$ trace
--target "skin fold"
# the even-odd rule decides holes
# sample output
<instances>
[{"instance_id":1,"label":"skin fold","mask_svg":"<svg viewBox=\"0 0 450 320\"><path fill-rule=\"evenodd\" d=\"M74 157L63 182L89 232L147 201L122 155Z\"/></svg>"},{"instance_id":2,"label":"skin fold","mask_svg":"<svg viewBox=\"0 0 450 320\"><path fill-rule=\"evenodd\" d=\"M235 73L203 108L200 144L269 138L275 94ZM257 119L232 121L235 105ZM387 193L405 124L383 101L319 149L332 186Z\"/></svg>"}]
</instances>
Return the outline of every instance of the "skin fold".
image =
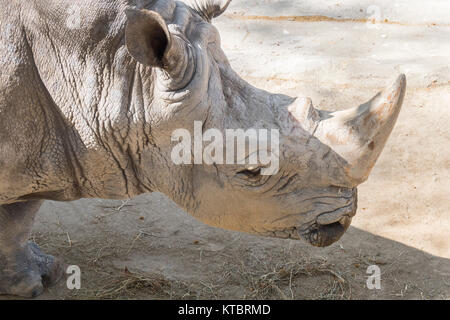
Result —
<instances>
[{"instance_id":1,"label":"skin fold","mask_svg":"<svg viewBox=\"0 0 450 320\"><path fill-rule=\"evenodd\" d=\"M47 286L58 280L61 274L60 264L56 259L41 252L35 244L27 242L34 217L43 200L71 201L83 198L128 199L143 193L162 192L199 220L212 226L267 236L305 240L316 246L326 246L338 240L348 228L357 208L357 186L366 180L395 124L405 93L406 80L402 74L392 86L359 107L335 113L315 109L308 98L294 98L260 90L248 84L233 71L221 47L219 32L210 22L225 10L230 1L210 0L168 1L158 0L73 0L0 0L0 293L35 297ZM261 175L265 165L227 164L175 165L170 157L173 148L172 133L180 127L194 133L194 121L201 121L204 129L271 129L280 131L279 170L275 175Z\"/></svg>"}]
</instances>

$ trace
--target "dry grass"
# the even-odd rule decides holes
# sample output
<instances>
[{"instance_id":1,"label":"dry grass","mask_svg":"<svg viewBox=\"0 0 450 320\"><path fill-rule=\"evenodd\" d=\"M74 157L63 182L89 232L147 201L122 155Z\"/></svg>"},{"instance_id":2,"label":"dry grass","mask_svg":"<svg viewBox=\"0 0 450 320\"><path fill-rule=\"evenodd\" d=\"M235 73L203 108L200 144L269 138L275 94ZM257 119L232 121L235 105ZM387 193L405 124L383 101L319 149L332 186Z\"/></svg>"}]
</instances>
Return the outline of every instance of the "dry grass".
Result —
<instances>
[{"instance_id":1,"label":"dry grass","mask_svg":"<svg viewBox=\"0 0 450 320\"><path fill-rule=\"evenodd\" d=\"M286 300L303 299L344 299L365 298L378 298L378 293L365 289L366 271L367 265L376 264L382 265L384 270L383 277L384 284L391 282L391 288L384 294L393 298L407 299L419 293L422 299L449 299L439 290L431 292L417 283L400 280L404 275L397 265L396 261L384 261L376 256L355 256L343 263L335 264L325 258L311 258L301 249L254 250L245 245L203 255L203 259L199 261L199 269L207 271L202 278L185 280L178 279L169 274L156 273L150 274L132 270L115 268L113 261L126 261L134 238L123 241L91 237L82 241L72 241L64 232L58 235L47 235L35 234L33 238L46 252L59 256L64 260L79 265L82 271L82 289L77 291L68 291L63 284L52 295L67 299L257 299L282 299ZM197 255L199 251L193 251L191 256ZM220 262L212 266L211 261Z\"/></svg>"},{"instance_id":2,"label":"dry grass","mask_svg":"<svg viewBox=\"0 0 450 320\"><path fill-rule=\"evenodd\" d=\"M224 278L225 282L239 284L242 288L246 289L247 293L243 298L250 299L281 299L285 300L302 299L349 299L351 296L351 289L348 281L342 273L336 270L324 259L313 259L308 258L300 259L295 259L290 254L283 253L262 259L255 254L246 255L241 252L237 254L224 265ZM320 287L319 294L312 296L304 296L305 290L310 285L307 281L313 278L316 282L315 292Z\"/></svg>"},{"instance_id":3,"label":"dry grass","mask_svg":"<svg viewBox=\"0 0 450 320\"><path fill-rule=\"evenodd\" d=\"M169 279L162 274L149 274L127 270L119 270L113 267L110 262L113 258L122 258L126 255L129 248L128 244L118 247L116 242L107 242L91 239L84 243L73 242L69 244L67 239L64 235L48 237L41 235L34 235L34 240L38 242L45 250L58 255L70 255L70 261L78 264L83 271L82 290L71 292L69 298L78 299L189 299L230 299L234 298L245 299L349 299L351 290L347 279L325 260L321 259L312 260L307 258L299 260L292 258L299 255L283 252L273 255L250 253L243 249L236 249L228 254L221 253L215 258L223 261L220 270L211 270L211 274L206 281L183 281L176 279ZM311 286L307 282L312 278L321 283L309 293L320 291L318 295L305 295L305 286Z\"/></svg>"},{"instance_id":4,"label":"dry grass","mask_svg":"<svg viewBox=\"0 0 450 320\"><path fill-rule=\"evenodd\" d=\"M125 271L105 274L102 281L103 285L99 285L94 288L91 288L77 292L76 297L80 299L133 299L145 297L155 299L181 299L178 293L181 292L189 292L188 288L183 282L171 281L160 275L154 275L138 273L132 273L126 270Z\"/></svg>"},{"instance_id":5,"label":"dry grass","mask_svg":"<svg viewBox=\"0 0 450 320\"><path fill-rule=\"evenodd\" d=\"M131 272L127 269L119 271L115 270L107 273L96 270L96 286L91 283L90 287L76 293L74 298L83 299L135 299L140 298L163 299L226 299L231 298L229 290L230 286L234 287L242 294L237 298L246 299L280 299L289 300L301 298L326 299L349 299L351 295L349 283L339 272L331 270L326 261L312 261L280 262L260 264L259 267L245 263L241 260L234 260L238 263L225 263L221 271L221 276L208 281L188 282L167 278L160 274L148 274ZM305 291L301 283L308 278L320 279L322 283L320 293L313 297L306 297L301 294Z\"/></svg>"}]
</instances>

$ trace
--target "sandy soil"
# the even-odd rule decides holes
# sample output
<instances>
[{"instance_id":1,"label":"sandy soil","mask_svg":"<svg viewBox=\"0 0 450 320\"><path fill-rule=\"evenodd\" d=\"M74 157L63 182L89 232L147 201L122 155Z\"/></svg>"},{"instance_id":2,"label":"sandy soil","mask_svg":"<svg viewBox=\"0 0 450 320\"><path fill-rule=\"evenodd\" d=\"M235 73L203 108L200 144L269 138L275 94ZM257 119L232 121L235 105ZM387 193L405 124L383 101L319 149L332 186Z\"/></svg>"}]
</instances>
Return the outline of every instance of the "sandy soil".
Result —
<instances>
[{"instance_id":1,"label":"sandy soil","mask_svg":"<svg viewBox=\"0 0 450 320\"><path fill-rule=\"evenodd\" d=\"M187 299L206 298L247 299L252 298L293 299L450 299L450 196L450 95L449 44L450 28L442 15L433 17L427 10L419 20L419 3L413 0L403 16L381 0L380 5L388 20L402 23L382 23L375 29L368 27L365 7L356 7L354 1L336 1L324 8L309 1L303 1L310 7L304 8L297 0L290 11L286 1L278 1L283 10L260 9L269 1L253 1L260 7L233 3L228 15L219 19L216 24L221 31L224 48L234 68L250 83L273 92L312 97L316 107L327 109L344 109L365 102L401 71L407 74L408 90L402 113L387 145L369 180L359 188L359 210L351 228L339 242L325 249L313 248L301 242L257 237L208 227L194 220L161 194L144 195L128 201L84 200L68 203L46 202L40 212L32 237L46 252L59 256L68 264L80 266L82 271L82 289L74 292L67 289L64 281L47 291L41 299L180 298ZM381 290L369 290L366 285L368 266L376 264L381 268ZM277 19L278 16L301 16L303 12L351 20ZM432 1L433 6L439 6L439 1Z\"/></svg>"}]
</instances>

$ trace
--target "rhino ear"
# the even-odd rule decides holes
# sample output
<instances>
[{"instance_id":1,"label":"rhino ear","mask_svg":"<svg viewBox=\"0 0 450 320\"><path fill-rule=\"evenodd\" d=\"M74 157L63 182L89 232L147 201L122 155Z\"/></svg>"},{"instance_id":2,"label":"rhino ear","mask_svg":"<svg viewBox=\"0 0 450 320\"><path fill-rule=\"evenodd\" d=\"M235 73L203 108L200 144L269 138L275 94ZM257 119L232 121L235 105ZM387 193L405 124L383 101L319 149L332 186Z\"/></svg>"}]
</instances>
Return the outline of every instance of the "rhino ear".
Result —
<instances>
[{"instance_id":1,"label":"rhino ear","mask_svg":"<svg viewBox=\"0 0 450 320\"><path fill-rule=\"evenodd\" d=\"M162 17L157 12L144 9L140 10L134 9L126 9L127 20L127 24L125 32L125 40L127 48L132 57L144 65L154 67L164 67L164 60L170 49L172 44L172 39L166 23Z\"/></svg>"},{"instance_id":2,"label":"rhino ear","mask_svg":"<svg viewBox=\"0 0 450 320\"><path fill-rule=\"evenodd\" d=\"M212 19L217 17L224 13L227 8L231 2L231 0L184 0L185 4L186 3L202 15L206 20L211 21Z\"/></svg>"}]
</instances>

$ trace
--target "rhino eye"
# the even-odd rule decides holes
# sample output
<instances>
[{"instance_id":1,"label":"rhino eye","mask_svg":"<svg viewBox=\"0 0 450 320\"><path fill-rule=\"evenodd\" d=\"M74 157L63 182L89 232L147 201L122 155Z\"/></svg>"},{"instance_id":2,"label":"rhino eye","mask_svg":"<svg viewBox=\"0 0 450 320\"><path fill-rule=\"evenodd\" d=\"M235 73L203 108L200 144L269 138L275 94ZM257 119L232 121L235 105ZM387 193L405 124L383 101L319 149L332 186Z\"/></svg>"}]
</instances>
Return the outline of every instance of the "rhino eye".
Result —
<instances>
[{"instance_id":1,"label":"rhino eye","mask_svg":"<svg viewBox=\"0 0 450 320\"><path fill-rule=\"evenodd\" d=\"M238 177L243 178L247 180L255 181L259 180L262 176L261 175L261 169L259 166L258 168L250 169L246 169L238 172L237 175Z\"/></svg>"}]
</instances>

